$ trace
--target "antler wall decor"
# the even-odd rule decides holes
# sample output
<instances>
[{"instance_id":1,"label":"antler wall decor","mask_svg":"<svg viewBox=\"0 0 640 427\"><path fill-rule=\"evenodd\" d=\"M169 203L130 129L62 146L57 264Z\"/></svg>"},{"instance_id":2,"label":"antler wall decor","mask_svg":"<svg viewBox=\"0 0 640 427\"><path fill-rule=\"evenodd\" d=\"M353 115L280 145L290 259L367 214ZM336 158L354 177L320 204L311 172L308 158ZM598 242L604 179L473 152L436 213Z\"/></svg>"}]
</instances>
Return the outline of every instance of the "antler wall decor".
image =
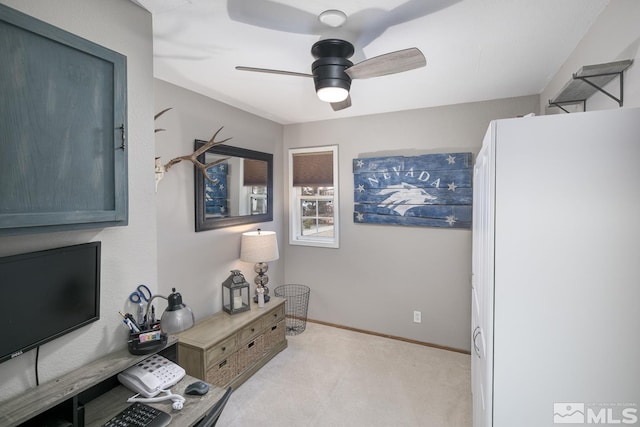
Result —
<instances>
[{"instance_id":1,"label":"antler wall decor","mask_svg":"<svg viewBox=\"0 0 640 427\"><path fill-rule=\"evenodd\" d=\"M216 184L218 180L211 179L207 173L207 169L227 160L227 158L219 159L205 164L199 161L198 157L214 146L221 144L231 139L231 137L218 141L215 140L218 135L224 127L220 127L215 133L210 140L199 149L188 155L181 156L174 158L164 165L161 162L160 157L156 157L155 162L156 192L159 181L163 178L165 173L174 165L184 160L192 162L202 173L205 178L211 183ZM167 108L154 116L154 121L163 114L172 108ZM161 131L165 131L165 129L155 129L155 133Z\"/></svg>"},{"instance_id":2,"label":"antler wall decor","mask_svg":"<svg viewBox=\"0 0 640 427\"><path fill-rule=\"evenodd\" d=\"M217 182L210 178L206 172L207 169L220 163L228 159L227 158L219 159L209 163L203 164L197 158L212 147L223 143L231 139L230 137L220 141L215 141L215 139L223 128L224 127L220 127L209 141L200 148L189 155L177 157L171 160L163 166L164 172L167 172L173 165L185 160L192 162L197 167L198 167L206 179L215 184Z\"/></svg>"},{"instance_id":3,"label":"antler wall decor","mask_svg":"<svg viewBox=\"0 0 640 427\"><path fill-rule=\"evenodd\" d=\"M170 107L163 110L154 116L154 121L157 119L166 112L172 109L171 107ZM154 134L155 133L162 131L166 131L166 129L161 128L157 128L154 130Z\"/></svg>"}]
</instances>

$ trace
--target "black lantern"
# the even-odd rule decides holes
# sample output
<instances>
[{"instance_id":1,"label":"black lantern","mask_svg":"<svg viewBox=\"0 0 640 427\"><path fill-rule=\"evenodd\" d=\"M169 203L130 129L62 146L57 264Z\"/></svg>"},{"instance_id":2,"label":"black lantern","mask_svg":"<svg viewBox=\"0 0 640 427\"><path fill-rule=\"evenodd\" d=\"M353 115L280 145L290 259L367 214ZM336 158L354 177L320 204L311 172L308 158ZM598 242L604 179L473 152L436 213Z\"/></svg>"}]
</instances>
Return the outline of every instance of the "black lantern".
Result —
<instances>
[{"instance_id":1,"label":"black lantern","mask_svg":"<svg viewBox=\"0 0 640 427\"><path fill-rule=\"evenodd\" d=\"M249 284L239 270L231 270L231 275L222 283L223 301L223 310L230 314L234 314L245 311L250 309L249 296Z\"/></svg>"}]
</instances>

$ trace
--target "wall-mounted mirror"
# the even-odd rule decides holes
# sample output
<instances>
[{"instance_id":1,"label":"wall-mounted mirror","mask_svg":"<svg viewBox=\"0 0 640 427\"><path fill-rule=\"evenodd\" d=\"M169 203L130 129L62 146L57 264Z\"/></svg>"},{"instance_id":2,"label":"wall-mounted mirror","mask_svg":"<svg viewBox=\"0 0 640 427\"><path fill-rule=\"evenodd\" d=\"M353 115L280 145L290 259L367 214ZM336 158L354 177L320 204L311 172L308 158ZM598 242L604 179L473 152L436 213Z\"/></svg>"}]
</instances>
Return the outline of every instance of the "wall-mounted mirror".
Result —
<instances>
[{"instance_id":1,"label":"wall-mounted mirror","mask_svg":"<svg viewBox=\"0 0 640 427\"><path fill-rule=\"evenodd\" d=\"M195 228L196 232L243 224L272 221L273 217L273 155L261 152L229 146L223 144L214 146L204 153L197 159L204 164L220 159L225 160L207 169L208 175L216 184L204 178L200 170L195 167ZM207 141L195 140L195 150L201 148Z\"/></svg>"}]
</instances>

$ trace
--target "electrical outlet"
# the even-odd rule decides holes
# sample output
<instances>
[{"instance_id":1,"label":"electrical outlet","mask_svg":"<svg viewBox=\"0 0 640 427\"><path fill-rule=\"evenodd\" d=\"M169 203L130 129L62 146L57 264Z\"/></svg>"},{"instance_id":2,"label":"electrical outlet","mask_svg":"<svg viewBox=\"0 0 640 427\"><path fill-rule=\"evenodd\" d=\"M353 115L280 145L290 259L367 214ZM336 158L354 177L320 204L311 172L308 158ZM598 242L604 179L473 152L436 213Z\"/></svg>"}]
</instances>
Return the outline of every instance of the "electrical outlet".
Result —
<instances>
[{"instance_id":1,"label":"electrical outlet","mask_svg":"<svg viewBox=\"0 0 640 427\"><path fill-rule=\"evenodd\" d=\"M413 314L413 322L416 323L421 323L421 312L419 311L414 311Z\"/></svg>"}]
</instances>

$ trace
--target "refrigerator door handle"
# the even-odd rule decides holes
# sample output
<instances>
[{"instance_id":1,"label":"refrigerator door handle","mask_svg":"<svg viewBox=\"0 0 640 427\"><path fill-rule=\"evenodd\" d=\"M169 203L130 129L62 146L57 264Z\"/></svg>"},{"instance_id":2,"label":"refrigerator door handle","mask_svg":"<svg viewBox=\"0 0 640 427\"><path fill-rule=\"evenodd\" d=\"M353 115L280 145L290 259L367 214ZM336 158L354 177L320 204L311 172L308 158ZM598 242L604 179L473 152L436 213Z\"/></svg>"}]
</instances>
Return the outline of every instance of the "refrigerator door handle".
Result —
<instances>
[{"instance_id":1,"label":"refrigerator door handle","mask_svg":"<svg viewBox=\"0 0 640 427\"><path fill-rule=\"evenodd\" d=\"M476 326L475 330L474 328L473 338L473 342L474 350L478 358L481 358L481 356L479 352L480 349L476 341L478 336L480 336L482 332L480 328L480 326Z\"/></svg>"}]
</instances>

